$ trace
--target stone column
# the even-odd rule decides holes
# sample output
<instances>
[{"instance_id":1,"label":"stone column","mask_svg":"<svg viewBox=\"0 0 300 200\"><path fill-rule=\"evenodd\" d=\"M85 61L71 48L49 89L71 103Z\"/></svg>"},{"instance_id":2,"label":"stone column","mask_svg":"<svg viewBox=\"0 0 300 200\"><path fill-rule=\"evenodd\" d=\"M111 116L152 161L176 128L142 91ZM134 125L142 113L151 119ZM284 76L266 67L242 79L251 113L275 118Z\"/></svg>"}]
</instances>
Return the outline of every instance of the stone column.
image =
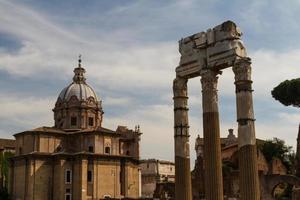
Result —
<instances>
[{"instance_id":1,"label":"stone column","mask_svg":"<svg viewBox=\"0 0 300 200\"><path fill-rule=\"evenodd\" d=\"M204 154L205 188L205 200L223 200L223 189L222 168L221 151L220 134L219 117L218 106L217 83L218 79L217 72L210 70L204 70L201 72L202 94L203 120L204 147Z\"/></svg>"},{"instance_id":2,"label":"stone column","mask_svg":"<svg viewBox=\"0 0 300 200\"><path fill-rule=\"evenodd\" d=\"M188 108L187 101L188 103L187 88L187 79L178 77L173 81L174 105L174 127L175 149L175 200L192 200L191 176L190 165L189 135L188 112Z\"/></svg>"},{"instance_id":3,"label":"stone column","mask_svg":"<svg viewBox=\"0 0 300 200\"><path fill-rule=\"evenodd\" d=\"M234 64L233 69L235 75L236 95L237 116L238 126L238 136L239 158L239 167L240 173L239 177L240 183L240 190L241 200L260 200L260 194L258 174L257 161L257 155L256 142L255 131L253 106L252 93L251 68L250 64L251 64L250 58L249 58L239 60Z\"/></svg>"}]
</instances>

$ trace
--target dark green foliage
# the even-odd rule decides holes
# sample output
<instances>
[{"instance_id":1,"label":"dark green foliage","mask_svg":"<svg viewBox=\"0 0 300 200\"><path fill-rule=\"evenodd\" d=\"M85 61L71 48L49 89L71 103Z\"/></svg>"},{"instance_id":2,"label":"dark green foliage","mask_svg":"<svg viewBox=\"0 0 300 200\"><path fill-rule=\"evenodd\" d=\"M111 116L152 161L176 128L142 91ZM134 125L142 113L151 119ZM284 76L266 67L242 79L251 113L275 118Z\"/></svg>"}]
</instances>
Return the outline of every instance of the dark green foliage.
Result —
<instances>
[{"instance_id":1,"label":"dark green foliage","mask_svg":"<svg viewBox=\"0 0 300 200\"><path fill-rule=\"evenodd\" d=\"M283 192L280 194L275 195L275 199L278 200L288 200L292 199L292 195L293 185L290 185L286 183L283 183L278 186L276 187L283 187L282 190L283 188Z\"/></svg>"},{"instance_id":2,"label":"dark green foliage","mask_svg":"<svg viewBox=\"0 0 300 200\"><path fill-rule=\"evenodd\" d=\"M230 175L232 171L237 170L238 170L238 166L237 166L233 163L230 161L225 160L225 162L223 159L222 164L222 170L224 175Z\"/></svg>"},{"instance_id":3,"label":"dark green foliage","mask_svg":"<svg viewBox=\"0 0 300 200\"><path fill-rule=\"evenodd\" d=\"M2 190L0 190L0 199L7 200L9 199L9 196L7 191L9 171L9 158L13 156L14 156L14 154L10 152L5 152L2 154L0 154L0 167L1 171L0 172L5 179L4 178L5 182L0 184L4 184L4 189Z\"/></svg>"},{"instance_id":4,"label":"dark green foliage","mask_svg":"<svg viewBox=\"0 0 300 200\"><path fill-rule=\"evenodd\" d=\"M267 161L267 162L271 162L274 158L280 159L287 169L288 174L290 174L294 173L294 171L293 167L295 163L295 159L296 155L295 154L292 150L291 146L286 145L284 141L277 138L273 138L272 140L267 140L263 143L259 145L258 146L258 147L265 157ZM291 199L292 190L292 186L287 184L286 183L283 193L276 197L276 199L281 200L287 199Z\"/></svg>"},{"instance_id":5,"label":"dark green foliage","mask_svg":"<svg viewBox=\"0 0 300 200\"><path fill-rule=\"evenodd\" d=\"M3 200L11 200L10 195L8 193L7 189L3 188L5 189L0 190L0 199Z\"/></svg>"},{"instance_id":6,"label":"dark green foliage","mask_svg":"<svg viewBox=\"0 0 300 200\"><path fill-rule=\"evenodd\" d=\"M296 107L300 107L300 78L298 78L296 79L288 80L284 81L274 88L271 93L272 93L273 98L274 98L280 102L284 105L287 106L291 105Z\"/></svg>"},{"instance_id":7,"label":"dark green foliage","mask_svg":"<svg viewBox=\"0 0 300 200\"><path fill-rule=\"evenodd\" d=\"M288 173L291 173L292 171L292 166L294 165L295 159L295 154L292 150L292 148L291 146L287 146L284 141L277 138L273 138L272 140L267 140L263 143L259 145L258 146L258 147L266 158L267 162L271 162L273 158L277 158L281 160L286 167L288 171Z\"/></svg>"}]
</instances>

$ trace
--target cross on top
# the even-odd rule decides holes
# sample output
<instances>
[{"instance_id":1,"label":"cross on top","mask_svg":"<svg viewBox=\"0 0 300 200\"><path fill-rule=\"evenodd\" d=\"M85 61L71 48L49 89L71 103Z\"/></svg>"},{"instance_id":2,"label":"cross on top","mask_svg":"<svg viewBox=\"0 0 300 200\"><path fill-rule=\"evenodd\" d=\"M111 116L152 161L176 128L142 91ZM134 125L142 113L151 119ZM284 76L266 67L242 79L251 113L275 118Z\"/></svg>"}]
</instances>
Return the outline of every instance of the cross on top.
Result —
<instances>
[{"instance_id":1,"label":"cross on top","mask_svg":"<svg viewBox=\"0 0 300 200\"><path fill-rule=\"evenodd\" d=\"M81 60L82 62L81 58L81 54L79 54L78 65L79 68L81 68Z\"/></svg>"}]
</instances>

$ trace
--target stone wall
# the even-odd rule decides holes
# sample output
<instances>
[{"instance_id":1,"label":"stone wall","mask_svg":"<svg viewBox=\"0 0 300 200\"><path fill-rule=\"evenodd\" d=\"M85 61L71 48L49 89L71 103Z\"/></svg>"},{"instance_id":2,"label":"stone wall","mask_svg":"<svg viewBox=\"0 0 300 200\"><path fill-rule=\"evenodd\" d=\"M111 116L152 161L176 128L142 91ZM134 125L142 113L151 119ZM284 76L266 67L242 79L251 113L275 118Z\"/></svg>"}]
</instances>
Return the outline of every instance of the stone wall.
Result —
<instances>
[{"instance_id":1,"label":"stone wall","mask_svg":"<svg viewBox=\"0 0 300 200\"><path fill-rule=\"evenodd\" d=\"M175 170L175 168L174 163L167 161L153 159L149 159L147 160L142 160L140 165L142 176L142 195L143 197L152 198L157 185L157 183L169 181L170 182L174 182Z\"/></svg>"},{"instance_id":2,"label":"stone wall","mask_svg":"<svg viewBox=\"0 0 300 200\"><path fill-rule=\"evenodd\" d=\"M125 196L132 198L138 198L139 194L139 170L138 165L127 162L122 165L119 160L110 160L112 161L84 159L79 157L75 159L66 158L56 159L46 159L32 158L15 160L12 167L13 185L11 192L13 199L21 199L25 200L30 199L51 199L64 200L66 192L70 191L74 200L98 199L107 196L115 198L121 198ZM66 170L71 170L71 183L66 183ZM90 183L87 179L88 170L92 172L92 179Z\"/></svg>"}]
</instances>

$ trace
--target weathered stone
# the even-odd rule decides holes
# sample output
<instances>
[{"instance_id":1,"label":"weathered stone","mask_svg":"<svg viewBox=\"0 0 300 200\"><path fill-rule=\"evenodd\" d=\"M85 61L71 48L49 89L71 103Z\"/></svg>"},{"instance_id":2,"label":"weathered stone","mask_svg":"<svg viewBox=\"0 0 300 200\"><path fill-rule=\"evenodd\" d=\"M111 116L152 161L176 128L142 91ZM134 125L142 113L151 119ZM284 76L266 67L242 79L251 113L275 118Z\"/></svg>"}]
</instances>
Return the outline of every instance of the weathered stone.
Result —
<instances>
[{"instance_id":1,"label":"weathered stone","mask_svg":"<svg viewBox=\"0 0 300 200\"><path fill-rule=\"evenodd\" d=\"M175 183L175 200L192 200L191 178L190 171L189 134L188 114L187 99L188 101L187 92L187 79L178 77L173 81L174 107L174 127L175 149L175 180L177 180Z\"/></svg>"},{"instance_id":2,"label":"weathered stone","mask_svg":"<svg viewBox=\"0 0 300 200\"><path fill-rule=\"evenodd\" d=\"M179 51L181 54L179 65L176 69L176 81L180 82L180 78L186 81L190 78L201 76L203 98L202 102L203 110L204 148L204 160L206 172L205 176L206 186L206 200L219 200L223 199L222 171L220 143L217 85L217 76L223 68L233 67L235 75L235 80L237 96L237 116L239 124L239 147L245 154L240 163L242 167L240 175L241 179L241 192L242 200L250 199L255 200L259 200L259 190L256 151L253 104L252 99L250 59L247 56L246 50L240 38L242 34L239 28L232 21L228 21L204 32L197 33L180 40L179 45ZM175 185L178 190L182 183L188 181L177 174L185 175L187 168L181 163L183 157L188 157L188 139L183 139L183 136L188 136L188 123L187 108L185 104L187 101L187 96L178 96L178 92L174 89L175 155L176 155L175 164L177 168L176 173L176 181ZM175 194L176 199L184 200L189 199L189 195L182 195L182 193L188 194L190 190L189 186L184 186L184 191L182 186ZM187 94L186 88L182 88L182 93ZM174 88L178 84L174 81ZM249 165L246 164L249 159ZM177 128L181 128L179 132ZM180 135L180 139L176 138Z\"/></svg>"}]
</instances>

